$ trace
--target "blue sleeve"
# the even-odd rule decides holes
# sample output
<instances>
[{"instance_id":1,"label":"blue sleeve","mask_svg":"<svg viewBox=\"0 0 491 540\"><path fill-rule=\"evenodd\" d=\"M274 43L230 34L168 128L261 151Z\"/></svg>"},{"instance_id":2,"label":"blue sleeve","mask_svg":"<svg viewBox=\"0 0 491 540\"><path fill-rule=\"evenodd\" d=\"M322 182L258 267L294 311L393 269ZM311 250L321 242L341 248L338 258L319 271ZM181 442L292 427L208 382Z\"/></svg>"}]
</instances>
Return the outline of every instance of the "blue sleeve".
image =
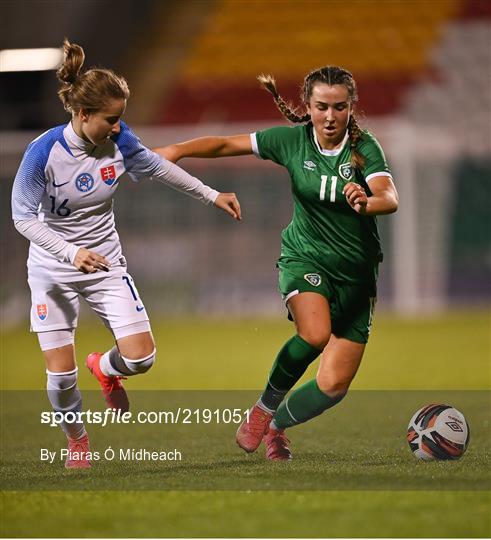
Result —
<instances>
[{"instance_id":1,"label":"blue sleeve","mask_svg":"<svg viewBox=\"0 0 491 540\"><path fill-rule=\"evenodd\" d=\"M115 142L124 158L125 167L131 178L135 181L137 181L144 177L151 177L158 174L162 169L164 161L160 156L143 145L140 140L130 128L123 122L121 122L121 130L118 136L116 137Z\"/></svg>"},{"instance_id":2,"label":"blue sleeve","mask_svg":"<svg viewBox=\"0 0 491 540\"><path fill-rule=\"evenodd\" d=\"M46 141L45 137L41 136L29 145L24 155L13 184L12 195L12 218L15 220L29 219L38 215L38 209L46 187L45 170L49 154L55 141L50 140Z\"/></svg>"}]
</instances>

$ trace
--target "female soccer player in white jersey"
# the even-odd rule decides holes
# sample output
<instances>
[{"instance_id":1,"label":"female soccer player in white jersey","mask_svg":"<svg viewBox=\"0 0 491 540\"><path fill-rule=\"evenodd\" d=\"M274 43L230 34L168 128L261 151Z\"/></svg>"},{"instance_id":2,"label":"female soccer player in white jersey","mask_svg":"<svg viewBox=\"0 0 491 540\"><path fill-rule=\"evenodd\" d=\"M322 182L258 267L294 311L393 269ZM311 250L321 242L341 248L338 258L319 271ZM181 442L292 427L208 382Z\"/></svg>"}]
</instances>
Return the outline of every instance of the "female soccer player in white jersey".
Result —
<instances>
[{"instance_id":1,"label":"female soccer player in white jersey","mask_svg":"<svg viewBox=\"0 0 491 540\"><path fill-rule=\"evenodd\" d=\"M82 47L64 40L64 61L57 74L60 83L59 96L71 118L70 123L49 130L33 141L27 148L13 185L12 210L15 227L31 242L28 260L28 280L32 294L31 329L37 333L46 363L48 395L54 410L65 413L81 411L81 396L77 386L77 371L74 348L74 334L78 319L80 297L84 298L114 335L116 345L104 354L94 353L87 358L87 366L100 383L108 407L128 411L128 400L120 379L145 372L154 364L156 350L147 314L134 282L126 267L114 221L113 197L123 173L128 173L133 180L152 177L207 204L212 203L238 220L241 216L238 201L233 193L219 193L143 146L128 126L121 121L129 94L127 82L111 70L93 69L83 72L84 53ZM88 437L83 423L63 423L62 427L68 438L68 456L65 466L72 468L90 467Z\"/></svg>"},{"instance_id":2,"label":"female soccer player in white jersey","mask_svg":"<svg viewBox=\"0 0 491 540\"><path fill-rule=\"evenodd\" d=\"M307 421L338 403L345 395L361 361L368 338L375 301L377 269L382 257L375 215L396 212L398 197L381 147L370 133L359 128L353 110L357 97L356 84L351 74L342 68L330 66L312 71L303 81L302 98L307 111L300 117L279 97L273 77L259 76L260 83L272 94L279 109L288 120L302 125L295 127L277 127L250 134L222 137L205 137L155 150L173 162L185 157L215 157L254 154L259 158L271 160L285 167L290 174L294 206L294 217L282 234L281 254L278 261L280 289L297 332L280 350L272 368L264 391L237 433L237 444L247 452L254 452L264 440L267 459L278 460L292 459L284 429ZM312 361L321 353L321 361L316 377L287 395Z\"/></svg>"}]
</instances>

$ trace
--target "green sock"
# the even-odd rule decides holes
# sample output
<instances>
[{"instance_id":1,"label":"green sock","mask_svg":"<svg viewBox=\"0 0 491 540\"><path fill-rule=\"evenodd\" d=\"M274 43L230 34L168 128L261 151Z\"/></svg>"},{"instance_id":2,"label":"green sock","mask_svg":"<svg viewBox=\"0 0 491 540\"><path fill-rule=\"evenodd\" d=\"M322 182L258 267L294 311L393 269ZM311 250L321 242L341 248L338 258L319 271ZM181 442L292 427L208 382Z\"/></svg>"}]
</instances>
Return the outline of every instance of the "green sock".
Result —
<instances>
[{"instance_id":1,"label":"green sock","mask_svg":"<svg viewBox=\"0 0 491 540\"><path fill-rule=\"evenodd\" d=\"M345 393L334 397L329 396L320 390L315 379L312 379L294 391L285 402L281 404L273 418L274 425L279 429L284 429L307 421L319 415L326 410L335 405L344 397Z\"/></svg>"},{"instance_id":2,"label":"green sock","mask_svg":"<svg viewBox=\"0 0 491 540\"><path fill-rule=\"evenodd\" d=\"M299 336L295 335L288 341L287 341L278 354L268 378L268 383L260 399L261 403L271 411L275 411L287 393L295 384L303 374L312 361L322 352L313 347Z\"/></svg>"}]
</instances>

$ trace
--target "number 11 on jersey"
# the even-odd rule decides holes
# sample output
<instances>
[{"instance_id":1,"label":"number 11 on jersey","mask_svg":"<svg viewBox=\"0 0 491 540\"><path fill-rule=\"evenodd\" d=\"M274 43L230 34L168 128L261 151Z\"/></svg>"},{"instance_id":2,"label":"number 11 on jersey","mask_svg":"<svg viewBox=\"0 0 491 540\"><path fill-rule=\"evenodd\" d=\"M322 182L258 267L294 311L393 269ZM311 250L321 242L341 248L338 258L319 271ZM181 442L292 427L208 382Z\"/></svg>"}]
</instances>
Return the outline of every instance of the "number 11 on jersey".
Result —
<instances>
[{"instance_id":1,"label":"number 11 on jersey","mask_svg":"<svg viewBox=\"0 0 491 540\"><path fill-rule=\"evenodd\" d=\"M325 200L326 190L327 185L328 177L327 175L321 175L320 198L321 202ZM335 202L336 194L337 176L332 176L331 179L330 193L329 202Z\"/></svg>"}]
</instances>

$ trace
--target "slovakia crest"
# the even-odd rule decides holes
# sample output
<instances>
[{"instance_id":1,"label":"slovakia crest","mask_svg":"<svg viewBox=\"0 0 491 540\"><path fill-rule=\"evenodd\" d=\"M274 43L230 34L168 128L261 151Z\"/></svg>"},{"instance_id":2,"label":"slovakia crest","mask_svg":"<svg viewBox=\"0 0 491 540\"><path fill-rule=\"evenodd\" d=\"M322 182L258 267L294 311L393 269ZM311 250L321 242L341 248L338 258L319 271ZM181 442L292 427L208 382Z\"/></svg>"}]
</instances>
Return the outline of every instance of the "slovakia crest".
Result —
<instances>
[{"instance_id":1,"label":"slovakia crest","mask_svg":"<svg viewBox=\"0 0 491 540\"><path fill-rule=\"evenodd\" d=\"M42 321L46 320L48 315L48 311L47 304L37 304L36 309L38 318Z\"/></svg>"},{"instance_id":2,"label":"slovakia crest","mask_svg":"<svg viewBox=\"0 0 491 540\"><path fill-rule=\"evenodd\" d=\"M339 166L339 173L341 177L345 180L349 180L352 178L353 174L353 169L350 163L346 163Z\"/></svg>"},{"instance_id":3,"label":"slovakia crest","mask_svg":"<svg viewBox=\"0 0 491 540\"><path fill-rule=\"evenodd\" d=\"M310 283L312 285L316 287L320 285L321 283L321 278L319 274L315 273L304 274L304 279Z\"/></svg>"},{"instance_id":4,"label":"slovakia crest","mask_svg":"<svg viewBox=\"0 0 491 540\"><path fill-rule=\"evenodd\" d=\"M109 165L111 166L104 167L100 169L101 178L106 185L111 186L116 182L116 174L115 165Z\"/></svg>"}]
</instances>

